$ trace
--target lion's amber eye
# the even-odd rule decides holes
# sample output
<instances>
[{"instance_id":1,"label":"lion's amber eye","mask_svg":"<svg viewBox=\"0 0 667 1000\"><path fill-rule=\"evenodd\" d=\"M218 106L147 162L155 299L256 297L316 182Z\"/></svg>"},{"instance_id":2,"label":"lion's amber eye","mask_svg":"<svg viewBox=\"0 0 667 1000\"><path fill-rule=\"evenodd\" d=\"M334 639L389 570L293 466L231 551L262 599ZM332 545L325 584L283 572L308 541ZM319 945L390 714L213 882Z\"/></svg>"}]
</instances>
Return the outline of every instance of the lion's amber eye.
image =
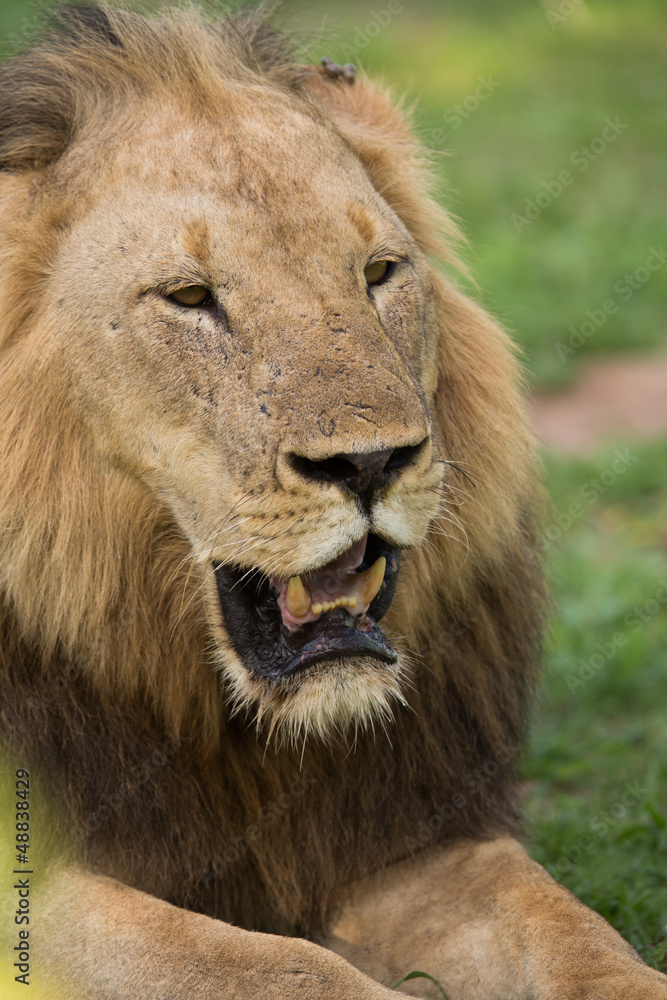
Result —
<instances>
[{"instance_id":1,"label":"lion's amber eye","mask_svg":"<svg viewBox=\"0 0 667 1000\"><path fill-rule=\"evenodd\" d=\"M178 303L185 306L194 307L207 304L211 299L211 293L206 287L199 285L192 285L180 288L170 293L169 298Z\"/></svg>"},{"instance_id":2,"label":"lion's amber eye","mask_svg":"<svg viewBox=\"0 0 667 1000\"><path fill-rule=\"evenodd\" d=\"M367 285L374 285L381 284L389 275L393 267L393 262L388 260L379 260L368 264L364 272Z\"/></svg>"}]
</instances>

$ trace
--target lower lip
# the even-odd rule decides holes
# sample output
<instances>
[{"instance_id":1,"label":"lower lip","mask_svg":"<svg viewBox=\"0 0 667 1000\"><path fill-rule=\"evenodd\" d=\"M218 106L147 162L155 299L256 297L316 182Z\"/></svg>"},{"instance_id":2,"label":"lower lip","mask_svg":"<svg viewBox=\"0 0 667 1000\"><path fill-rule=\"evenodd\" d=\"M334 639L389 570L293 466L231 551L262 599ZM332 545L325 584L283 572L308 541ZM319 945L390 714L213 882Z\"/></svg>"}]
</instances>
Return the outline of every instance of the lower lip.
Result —
<instances>
[{"instance_id":1,"label":"lower lip","mask_svg":"<svg viewBox=\"0 0 667 1000\"><path fill-rule=\"evenodd\" d=\"M261 643L257 649L257 661L252 665L253 671L266 677L275 679L304 671L323 661L356 657L371 657L386 663L395 663L397 659L396 651L391 647L376 623L366 616L353 620L343 609L327 613L327 620L314 623L309 627L305 626L303 631L312 631L313 635L304 643L302 637L297 648L290 649L290 636L281 636L278 650L274 646L263 649Z\"/></svg>"}]
</instances>

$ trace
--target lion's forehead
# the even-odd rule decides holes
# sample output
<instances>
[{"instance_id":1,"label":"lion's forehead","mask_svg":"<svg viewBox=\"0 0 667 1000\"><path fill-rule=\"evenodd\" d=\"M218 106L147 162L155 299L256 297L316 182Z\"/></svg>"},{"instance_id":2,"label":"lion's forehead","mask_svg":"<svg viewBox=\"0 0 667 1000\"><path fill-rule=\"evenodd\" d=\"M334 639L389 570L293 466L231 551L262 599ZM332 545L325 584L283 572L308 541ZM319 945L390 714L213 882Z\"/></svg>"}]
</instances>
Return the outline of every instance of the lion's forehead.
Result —
<instances>
[{"instance_id":1,"label":"lion's forehead","mask_svg":"<svg viewBox=\"0 0 667 1000\"><path fill-rule=\"evenodd\" d=\"M159 283L182 279L182 283L205 284L219 291L228 307L241 306L250 325L259 314L288 322L291 329L311 324L313 316L345 310L352 316L370 315L372 310L364 289L363 272L370 255L380 248L391 247L395 253L421 259L403 224L356 170L342 171L325 162L321 171L307 169L302 151L297 165L287 167L278 163L233 179L225 170L206 169L207 155L196 149L187 167L177 162L178 143L165 140L165 155L147 153L146 158L158 163L155 177L110 171L110 176L122 179L100 187L99 196L64 237L54 275L75 284L87 276L95 279L97 300L133 289L137 292ZM134 146L131 156L143 162L142 146ZM105 267L103 283L96 276Z\"/></svg>"},{"instance_id":2,"label":"lion's forehead","mask_svg":"<svg viewBox=\"0 0 667 1000\"><path fill-rule=\"evenodd\" d=\"M376 192L359 160L328 119L289 98L259 92L252 100L235 98L232 90L230 99L221 110L211 109L209 116L193 115L177 105L141 107L128 126L90 122L87 141L83 136L70 163L66 157L61 170L75 183L82 173L81 164L89 160L94 169L86 172L86 187L95 200L127 200L135 214L144 214L136 196L140 189L148 200L198 201L210 211L213 203L229 216L229 227L239 239L239 215L251 226L253 217L284 224L302 222L301 230L328 217L331 223L344 218L350 198L374 206L375 214L396 224L396 218Z\"/></svg>"},{"instance_id":3,"label":"lion's forehead","mask_svg":"<svg viewBox=\"0 0 667 1000\"><path fill-rule=\"evenodd\" d=\"M229 123L168 123L163 132L153 124L146 135L131 135L110 151L109 162L88 196L62 259L85 271L103 261L116 261L110 280L126 274L136 281L178 277L180 265L185 278L194 265L201 269L201 279L224 284L226 293L245 284L256 289L268 275L279 275L282 288L298 298L298 288L309 283L323 291L330 281L340 290L357 291L353 269L363 270L365 259L377 246L393 245L398 253L414 252L414 243L390 207L378 196L354 155L330 133L305 117L307 141L299 142L294 121L290 135L277 134L271 156L253 145L257 122L245 121L234 129Z\"/></svg>"}]
</instances>

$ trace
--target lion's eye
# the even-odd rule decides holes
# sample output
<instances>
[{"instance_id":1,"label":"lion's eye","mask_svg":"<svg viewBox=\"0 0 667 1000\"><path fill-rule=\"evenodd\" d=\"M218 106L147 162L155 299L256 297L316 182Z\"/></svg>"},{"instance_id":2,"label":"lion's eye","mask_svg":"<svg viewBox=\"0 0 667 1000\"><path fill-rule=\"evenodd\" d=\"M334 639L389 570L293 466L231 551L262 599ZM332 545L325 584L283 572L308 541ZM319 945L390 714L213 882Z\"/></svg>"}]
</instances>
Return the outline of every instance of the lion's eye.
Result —
<instances>
[{"instance_id":1,"label":"lion's eye","mask_svg":"<svg viewBox=\"0 0 667 1000\"><path fill-rule=\"evenodd\" d=\"M394 265L394 261L384 260L379 260L368 264L364 272L367 285L379 285L387 279L393 271Z\"/></svg>"},{"instance_id":2,"label":"lion's eye","mask_svg":"<svg viewBox=\"0 0 667 1000\"><path fill-rule=\"evenodd\" d=\"M180 288L170 293L168 297L179 304L190 307L194 307L206 305L212 300L211 292L206 287L199 285L192 285Z\"/></svg>"}]
</instances>

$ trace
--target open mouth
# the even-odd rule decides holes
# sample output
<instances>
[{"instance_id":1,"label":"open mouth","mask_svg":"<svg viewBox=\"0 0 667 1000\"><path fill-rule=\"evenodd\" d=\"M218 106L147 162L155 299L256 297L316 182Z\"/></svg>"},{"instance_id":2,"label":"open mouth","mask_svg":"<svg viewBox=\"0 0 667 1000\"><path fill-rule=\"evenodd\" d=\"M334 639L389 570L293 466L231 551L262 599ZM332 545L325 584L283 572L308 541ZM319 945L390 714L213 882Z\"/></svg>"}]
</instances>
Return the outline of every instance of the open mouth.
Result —
<instances>
[{"instance_id":1,"label":"open mouth","mask_svg":"<svg viewBox=\"0 0 667 1000\"><path fill-rule=\"evenodd\" d=\"M304 575L287 579L271 577L239 567L214 564L218 593L227 628L236 653L250 672L272 680L301 671L323 661L353 656L370 656L388 663L396 663L397 655L377 625L390 606L394 593L400 561L400 551L375 534L365 536L334 560Z\"/></svg>"}]
</instances>

